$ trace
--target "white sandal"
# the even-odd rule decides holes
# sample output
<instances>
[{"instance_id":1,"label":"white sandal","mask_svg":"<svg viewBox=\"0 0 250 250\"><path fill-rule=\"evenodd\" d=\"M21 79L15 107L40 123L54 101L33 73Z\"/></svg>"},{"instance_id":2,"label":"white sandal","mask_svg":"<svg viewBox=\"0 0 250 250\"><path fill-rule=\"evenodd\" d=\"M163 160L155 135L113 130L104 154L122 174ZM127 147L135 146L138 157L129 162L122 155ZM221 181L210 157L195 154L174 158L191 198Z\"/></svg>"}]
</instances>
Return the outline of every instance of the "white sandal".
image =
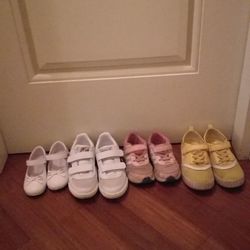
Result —
<instances>
[{"instance_id":1,"label":"white sandal","mask_svg":"<svg viewBox=\"0 0 250 250\"><path fill-rule=\"evenodd\" d=\"M45 151L42 146L38 146L33 149L33 150L30 155L29 160L26 161L27 168L25 176L24 183L23 187L25 192L28 196L36 196L41 194L45 191L46 187L46 155Z\"/></svg>"},{"instance_id":2,"label":"white sandal","mask_svg":"<svg viewBox=\"0 0 250 250\"><path fill-rule=\"evenodd\" d=\"M57 141L52 145L48 155L46 157L47 161L49 161L48 166L47 181L47 185L50 190L58 190L63 188L67 185L68 181L68 164L67 162L68 150L64 143Z\"/></svg>"}]
</instances>

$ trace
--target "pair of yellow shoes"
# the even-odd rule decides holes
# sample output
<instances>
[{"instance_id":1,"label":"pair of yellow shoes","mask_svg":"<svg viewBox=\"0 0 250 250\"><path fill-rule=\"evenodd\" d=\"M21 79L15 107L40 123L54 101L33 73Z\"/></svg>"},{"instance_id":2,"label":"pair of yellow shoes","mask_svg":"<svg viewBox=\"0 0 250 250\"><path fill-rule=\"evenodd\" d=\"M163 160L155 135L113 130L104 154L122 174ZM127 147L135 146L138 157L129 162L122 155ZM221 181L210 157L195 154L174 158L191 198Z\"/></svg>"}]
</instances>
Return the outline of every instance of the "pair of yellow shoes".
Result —
<instances>
[{"instance_id":1,"label":"pair of yellow shoes","mask_svg":"<svg viewBox=\"0 0 250 250\"><path fill-rule=\"evenodd\" d=\"M224 135L219 130L214 128L212 125L209 125L204 135L204 138L192 127L184 134L181 145L182 159L182 176L184 183L192 189L201 190L206 190L211 189L214 185L215 180L220 185L227 188L232 188L240 186L244 183L244 173L236 158L232 152L230 143Z\"/></svg>"}]
</instances>

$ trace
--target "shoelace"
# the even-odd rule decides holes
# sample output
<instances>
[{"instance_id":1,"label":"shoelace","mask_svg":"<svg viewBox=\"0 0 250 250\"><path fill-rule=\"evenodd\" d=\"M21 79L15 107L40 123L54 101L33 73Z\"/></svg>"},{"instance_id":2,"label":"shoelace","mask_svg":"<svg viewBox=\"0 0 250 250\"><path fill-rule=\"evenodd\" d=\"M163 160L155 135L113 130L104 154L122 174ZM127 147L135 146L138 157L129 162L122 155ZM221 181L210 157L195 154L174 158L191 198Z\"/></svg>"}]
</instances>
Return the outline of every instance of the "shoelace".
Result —
<instances>
[{"instance_id":1,"label":"shoelace","mask_svg":"<svg viewBox=\"0 0 250 250\"><path fill-rule=\"evenodd\" d=\"M215 152L219 160L219 163L225 163L230 162L234 160L230 153L231 152L227 149L225 149L216 151Z\"/></svg>"},{"instance_id":2,"label":"shoelace","mask_svg":"<svg viewBox=\"0 0 250 250\"><path fill-rule=\"evenodd\" d=\"M41 175L37 176L31 176L33 177L29 176L28 176L26 180L29 185L30 183L35 181L41 184L43 183L43 179Z\"/></svg>"},{"instance_id":3,"label":"shoelace","mask_svg":"<svg viewBox=\"0 0 250 250\"><path fill-rule=\"evenodd\" d=\"M170 163L174 163L175 159L173 153L174 152L168 151L161 151L163 152L159 152L155 154L155 155L160 158L158 160L162 162Z\"/></svg>"},{"instance_id":4,"label":"shoelace","mask_svg":"<svg viewBox=\"0 0 250 250\"><path fill-rule=\"evenodd\" d=\"M206 152L202 150L195 150L197 151L193 151L192 154L193 164L199 165L206 164L208 163L207 156L206 157Z\"/></svg>"},{"instance_id":5,"label":"shoelace","mask_svg":"<svg viewBox=\"0 0 250 250\"><path fill-rule=\"evenodd\" d=\"M131 155L132 161L134 161L138 163L142 163L141 164L147 160L147 156L146 151L141 151L143 152L135 152Z\"/></svg>"},{"instance_id":6,"label":"shoelace","mask_svg":"<svg viewBox=\"0 0 250 250\"><path fill-rule=\"evenodd\" d=\"M65 169L58 169L60 170L50 171L49 170L48 174L47 178L50 179L56 175L65 175L66 172Z\"/></svg>"}]
</instances>

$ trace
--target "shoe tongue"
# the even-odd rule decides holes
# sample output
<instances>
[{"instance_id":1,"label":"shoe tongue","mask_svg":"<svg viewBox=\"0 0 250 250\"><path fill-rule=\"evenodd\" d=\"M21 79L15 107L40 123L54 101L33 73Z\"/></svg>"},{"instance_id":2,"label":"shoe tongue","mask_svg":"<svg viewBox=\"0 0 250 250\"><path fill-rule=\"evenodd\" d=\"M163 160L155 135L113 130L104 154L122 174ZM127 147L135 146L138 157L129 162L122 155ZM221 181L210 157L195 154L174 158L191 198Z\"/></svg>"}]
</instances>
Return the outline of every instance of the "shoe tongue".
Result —
<instances>
[{"instance_id":1,"label":"shoe tongue","mask_svg":"<svg viewBox=\"0 0 250 250\"><path fill-rule=\"evenodd\" d=\"M145 153L145 150L138 150L133 152L137 155L141 155Z\"/></svg>"},{"instance_id":2,"label":"shoe tongue","mask_svg":"<svg viewBox=\"0 0 250 250\"><path fill-rule=\"evenodd\" d=\"M79 144L75 145L74 149L75 153L83 152L86 151L90 151L90 146L88 145L82 145Z\"/></svg>"},{"instance_id":3,"label":"shoe tongue","mask_svg":"<svg viewBox=\"0 0 250 250\"><path fill-rule=\"evenodd\" d=\"M206 143L194 142L190 142L192 143L185 143L186 146L190 147L203 145Z\"/></svg>"},{"instance_id":4,"label":"shoe tongue","mask_svg":"<svg viewBox=\"0 0 250 250\"><path fill-rule=\"evenodd\" d=\"M216 145L225 143L226 141L215 140L210 144Z\"/></svg>"},{"instance_id":5,"label":"shoe tongue","mask_svg":"<svg viewBox=\"0 0 250 250\"><path fill-rule=\"evenodd\" d=\"M145 147L141 144L129 144L129 147L128 145L129 150L133 151L131 152L137 155L139 155L144 154L144 153L146 149L146 147L144 148Z\"/></svg>"}]
</instances>

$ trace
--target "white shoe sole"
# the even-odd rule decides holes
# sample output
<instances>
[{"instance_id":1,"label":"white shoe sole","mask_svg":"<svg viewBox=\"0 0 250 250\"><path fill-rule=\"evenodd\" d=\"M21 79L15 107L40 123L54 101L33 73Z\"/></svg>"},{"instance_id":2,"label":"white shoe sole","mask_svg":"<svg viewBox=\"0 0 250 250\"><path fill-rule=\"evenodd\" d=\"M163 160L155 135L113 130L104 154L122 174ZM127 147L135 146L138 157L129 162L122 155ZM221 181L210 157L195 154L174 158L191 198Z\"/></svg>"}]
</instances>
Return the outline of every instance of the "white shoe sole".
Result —
<instances>
[{"instance_id":1,"label":"white shoe sole","mask_svg":"<svg viewBox=\"0 0 250 250\"><path fill-rule=\"evenodd\" d=\"M223 187L228 188L235 188L239 187L243 185L245 181L245 178L243 178L239 180L232 182L222 181L217 178L216 177L215 175L215 179L218 184Z\"/></svg>"},{"instance_id":2,"label":"white shoe sole","mask_svg":"<svg viewBox=\"0 0 250 250\"><path fill-rule=\"evenodd\" d=\"M105 198L110 199L115 199L120 197L124 195L126 192L128 188L128 179L127 179L125 184L122 189L115 193L109 193L103 190L101 186L99 184L99 188L100 192Z\"/></svg>"},{"instance_id":3,"label":"white shoe sole","mask_svg":"<svg viewBox=\"0 0 250 250\"><path fill-rule=\"evenodd\" d=\"M97 192L98 190L98 184L96 185L94 189L87 193L80 193L75 190L73 190L75 189L71 187L70 183L69 182L68 186L70 193L76 198L81 199L85 199L93 197Z\"/></svg>"}]
</instances>

